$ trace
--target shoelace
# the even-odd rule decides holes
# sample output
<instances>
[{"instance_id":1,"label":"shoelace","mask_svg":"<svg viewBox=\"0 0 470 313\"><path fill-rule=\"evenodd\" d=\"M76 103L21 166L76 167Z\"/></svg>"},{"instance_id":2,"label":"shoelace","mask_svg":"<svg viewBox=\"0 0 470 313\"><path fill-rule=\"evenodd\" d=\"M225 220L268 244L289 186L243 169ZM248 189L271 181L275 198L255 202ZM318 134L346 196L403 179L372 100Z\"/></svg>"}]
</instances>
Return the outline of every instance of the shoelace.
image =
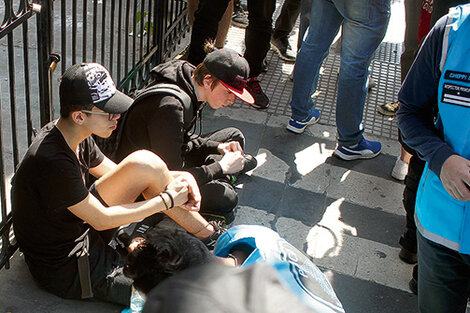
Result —
<instances>
[{"instance_id":1,"label":"shoelace","mask_svg":"<svg viewBox=\"0 0 470 313\"><path fill-rule=\"evenodd\" d=\"M260 94L261 92L261 88L259 82L260 81L254 80L251 83L251 88L254 93Z\"/></svg>"}]
</instances>

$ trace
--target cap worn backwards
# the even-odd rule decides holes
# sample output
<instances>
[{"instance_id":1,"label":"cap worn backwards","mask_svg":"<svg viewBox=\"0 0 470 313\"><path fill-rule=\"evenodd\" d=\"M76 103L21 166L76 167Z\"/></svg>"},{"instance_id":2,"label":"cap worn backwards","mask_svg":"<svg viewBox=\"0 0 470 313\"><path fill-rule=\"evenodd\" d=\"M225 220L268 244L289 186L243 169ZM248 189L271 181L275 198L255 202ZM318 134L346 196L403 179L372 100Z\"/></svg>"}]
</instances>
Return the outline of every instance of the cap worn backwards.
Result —
<instances>
[{"instance_id":1,"label":"cap worn backwards","mask_svg":"<svg viewBox=\"0 0 470 313\"><path fill-rule=\"evenodd\" d=\"M246 90L245 86L246 86L249 74L249 66L247 61L237 52L231 49L225 48L221 49L218 49L208 54L205 58L203 62L209 71L228 89L240 99L248 103L253 104L254 100L251 94Z\"/></svg>"},{"instance_id":2,"label":"cap worn backwards","mask_svg":"<svg viewBox=\"0 0 470 313\"><path fill-rule=\"evenodd\" d=\"M105 67L96 63L83 63L73 65L66 70L62 77L59 89L61 103L65 103L77 105L93 105L108 113L120 114L128 110L133 101L130 97L119 91L116 87L109 73Z\"/></svg>"}]
</instances>

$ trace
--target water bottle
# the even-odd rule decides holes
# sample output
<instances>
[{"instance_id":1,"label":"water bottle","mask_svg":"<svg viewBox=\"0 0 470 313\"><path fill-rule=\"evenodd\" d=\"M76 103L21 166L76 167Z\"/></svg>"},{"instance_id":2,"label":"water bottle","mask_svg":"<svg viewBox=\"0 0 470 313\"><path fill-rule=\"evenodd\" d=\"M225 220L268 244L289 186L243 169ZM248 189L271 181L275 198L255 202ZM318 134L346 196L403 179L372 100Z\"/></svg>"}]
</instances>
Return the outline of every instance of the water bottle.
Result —
<instances>
[{"instance_id":1,"label":"water bottle","mask_svg":"<svg viewBox=\"0 0 470 313\"><path fill-rule=\"evenodd\" d=\"M122 313L141 313L143 309L145 302L144 298L142 296L138 291L134 289L131 295L130 304L130 308L127 308L120 312Z\"/></svg>"}]
</instances>

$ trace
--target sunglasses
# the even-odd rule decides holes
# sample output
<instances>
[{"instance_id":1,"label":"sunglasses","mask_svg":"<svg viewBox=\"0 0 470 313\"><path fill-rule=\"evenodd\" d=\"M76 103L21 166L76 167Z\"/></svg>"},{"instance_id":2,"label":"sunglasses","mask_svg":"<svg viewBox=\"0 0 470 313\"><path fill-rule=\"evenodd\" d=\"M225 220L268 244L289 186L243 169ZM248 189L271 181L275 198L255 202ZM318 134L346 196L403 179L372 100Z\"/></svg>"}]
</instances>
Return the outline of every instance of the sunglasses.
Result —
<instances>
[{"instance_id":1,"label":"sunglasses","mask_svg":"<svg viewBox=\"0 0 470 313\"><path fill-rule=\"evenodd\" d=\"M81 112L91 114L103 115L107 115L108 116L108 120L111 121L117 118L120 114L110 113L94 111L85 110L81 110Z\"/></svg>"}]
</instances>

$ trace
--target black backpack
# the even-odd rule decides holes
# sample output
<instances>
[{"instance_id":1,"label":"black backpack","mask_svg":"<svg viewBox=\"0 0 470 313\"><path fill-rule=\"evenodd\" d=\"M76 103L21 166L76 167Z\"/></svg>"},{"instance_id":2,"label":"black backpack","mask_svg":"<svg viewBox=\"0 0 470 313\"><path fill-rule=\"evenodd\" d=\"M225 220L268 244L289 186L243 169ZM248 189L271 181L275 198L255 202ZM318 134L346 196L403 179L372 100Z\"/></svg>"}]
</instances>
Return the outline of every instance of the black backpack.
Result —
<instances>
[{"instance_id":1,"label":"black backpack","mask_svg":"<svg viewBox=\"0 0 470 313\"><path fill-rule=\"evenodd\" d=\"M122 114L120 119L118 120L117 127L109 138L101 138L94 136L95 141L103 153L112 160L117 162L116 155L123 131L123 126L126 120L128 112L141 103L144 98L163 94L175 96L182 104L184 109L184 126L185 130L190 128L192 121L192 116L195 114L192 111L191 100L190 96L178 86L174 84L164 83L160 83L135 92L134 101L128 111Z\"/></svg>"}]
</instances>

